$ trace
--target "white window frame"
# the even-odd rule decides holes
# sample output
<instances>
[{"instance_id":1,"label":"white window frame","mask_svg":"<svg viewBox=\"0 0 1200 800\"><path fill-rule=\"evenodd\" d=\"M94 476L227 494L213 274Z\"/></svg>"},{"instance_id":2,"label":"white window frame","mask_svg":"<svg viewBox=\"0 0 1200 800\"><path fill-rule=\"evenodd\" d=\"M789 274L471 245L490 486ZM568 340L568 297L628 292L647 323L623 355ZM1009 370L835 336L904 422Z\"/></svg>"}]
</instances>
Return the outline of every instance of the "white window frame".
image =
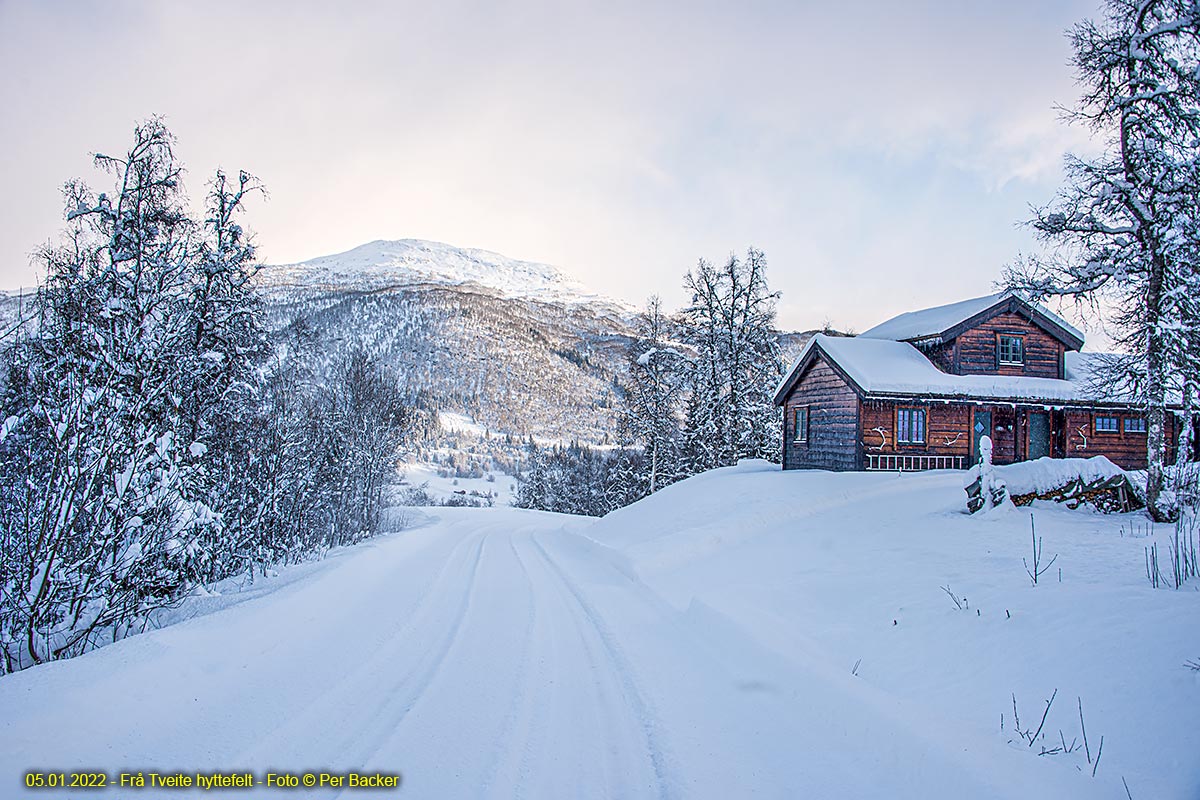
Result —
<instances>
[{"instance_id":1,"label":"white window frame","mask_svg":"<svg viewBox=\"0 0 1200 800\"><path fill-rule=\"evenodd\" d=\"M997 361L1000 366L1024 366L1025 360L1024 336L1022 335L1001 333L997 335ZM1014 340L1017 344L1018 356L1019 360L1005 360L1003 343L1005 339Z\"/></svg>"},{"instance_id":2,"label":"white window frame","mask_svg":"<svg viewBox=\"0 0 1200 800\"><path fill-rule=\"evenodd\" d=\"M793 442L806 444L809 440L809 430L811 414L810 405L792 407L793 435ZM800 425L798 418L801 412L803 412L803 425Z\"/></svg>"}]
</instances>

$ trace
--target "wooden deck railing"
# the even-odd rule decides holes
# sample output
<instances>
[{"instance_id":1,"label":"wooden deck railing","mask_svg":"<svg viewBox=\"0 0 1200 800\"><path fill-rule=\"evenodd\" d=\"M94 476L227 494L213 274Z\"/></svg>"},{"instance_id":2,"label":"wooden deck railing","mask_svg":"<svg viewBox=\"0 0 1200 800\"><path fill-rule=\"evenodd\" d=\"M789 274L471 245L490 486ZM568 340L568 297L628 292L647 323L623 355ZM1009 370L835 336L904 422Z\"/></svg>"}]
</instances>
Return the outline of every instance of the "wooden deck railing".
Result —
<instances>
[{"instance_id":1,"label":"wooden deck railing","mask_svg":"<svg viewBox=\"0 0 1200 800\"><path fill-rule=\"evenodd\" d=\"M874 454L867 454L867 469L871 471L919 471L935 469L965 469L966 456L932 455Z\"/></svg>"}]
</instances>

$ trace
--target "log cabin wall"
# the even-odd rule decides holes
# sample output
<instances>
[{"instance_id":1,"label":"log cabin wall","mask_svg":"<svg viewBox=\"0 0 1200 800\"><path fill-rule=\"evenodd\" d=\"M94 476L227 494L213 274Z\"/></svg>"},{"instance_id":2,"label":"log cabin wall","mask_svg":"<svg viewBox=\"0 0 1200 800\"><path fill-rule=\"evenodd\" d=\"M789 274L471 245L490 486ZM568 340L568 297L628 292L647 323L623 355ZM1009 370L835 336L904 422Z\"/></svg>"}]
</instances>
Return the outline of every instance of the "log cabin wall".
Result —
<instances>
[{"instance_id":1,"label":"log cabin wall","mask_svg":"<svg viewBox=\"0 0 1200 800\"><path fill-rule=\"evenodd\" d=\"M1066 409L1065 414L1066 440L1066 458L1084 458L1100 453L1094 452L1089 452L1094 442L1094 437L1092 433L1092 414L1090 410L1072 409Z\"/></svg>"},{"instance_id":2,"label":"log cabin wall","mask_svg":"<svg viewBox=\"0 0 1200 800\"><path fill-rule=\"evenodd\" d=\"M967 456L969 461L971 406L938 402L921 401L863 400L861 409L863 450L865 454L891 455L895 454L918 455ZM926 442L922 444L896 443L896 413L898 408L920 408L926 410Z\"/></svg>"},{"instance_id":3,"label":"log cabin wall","mask_svg":"<svg viewBox=\"0 0 1200 800\"><path fill-rule=\"evenodd\" d=\"M1021 420L1014 407L1010 405L996 406L988 406L984 405L977 408L990 411L992 415L992 431L990 435L993 442L993 463L1000 464L1012 463L1019 459L1018 444L1022 435Z\"/></svg>"},{"instance_id":4,"label":"log cabin wall","mask_svg":"<svg viewBox=\"0 0 1200 800\"><path fill-rule=\"evenodd\" d=\"M955 372L955 340L934 345L914 345L924 355L941 371L950 374Z\"/></svg>"},{"instance_id":5,"label":"log cabin wall","mask_svg":"<svg viewBox=\"0 0 1200 800\"><path fill-rule=\"evenodd\" d=\"M1019 314L1006 312L985 321L959 335L954 341L955 369L956 374L993 374L1053 378L1063 378L1064 344ZM1024 345L1024 365L999 365L997 353L998 336L1002 333L1021 335Z\"/></svg>"},{"instance_id":6,"label":"log cabin wall","mask_svg":"<svg viewBox=\"0 0 1200 800\"><path fill-rule=\"evenodd\" d=\"M1148 459L1147 448L1147 433L1125 432L1125 419L1144 419L1144 414L1104 410L1093 411L1073 409L1066 412L1067 457L1090 457L1102 454L1124 469L1140 470L1146 468ZM1165 419L1166 460L1173 463L1177 444L1178 427L1173 413L1167 412ZM1115 417L1118 421L1117 432L1097 431L1095 417Z\"/></svg>"},{"instance_id":7,"label":"log cabin wall","mask_svg":"<svg viewBox=\"0 0 1200 800\"><path fill-rule=\"evenodd\" d=\"M1085 458L1102 454L1124 469L1144 469L1147 463L1146 434L1125 431L1125 418L1142 419L1143 415L1122 411L1091 411L1084 409L1053 410L1041 406L1015 408L1009 404L944 403L932 400L895 401L889 400L863 400L861 409L863 453L878 455L964 455L970 464L972 457L969 433L975 410L990 411L992 420L993 462L999 464L1008 464L1028 458L1028 412L1049 413L1051 453L1055 456ZM896 443L896 412L898 408L922 408L926 410L927 431L925 444ZM1173 461L1178 427L1173 414L1168 413L1165 426L1168 445L1168 461ZM1114 433L1095 432L1095 416L1117 417L1118 430Z\"/></svg>"},{"instance_id":8,"label":"log cabin wall","mask_svg":"<svg viewBox=\"0 0 1200 800\"><path fill-rule=\"evenodd\" d=\"M814 360L785 400L783 462L783 469L824 469L841 471L862 469L858 443L859 436L858 395L845 379L820 355ZM808 407L808 436L806 442L797 441L795 426L795 409L802 406Z\"/></svg>"}]
</instances>

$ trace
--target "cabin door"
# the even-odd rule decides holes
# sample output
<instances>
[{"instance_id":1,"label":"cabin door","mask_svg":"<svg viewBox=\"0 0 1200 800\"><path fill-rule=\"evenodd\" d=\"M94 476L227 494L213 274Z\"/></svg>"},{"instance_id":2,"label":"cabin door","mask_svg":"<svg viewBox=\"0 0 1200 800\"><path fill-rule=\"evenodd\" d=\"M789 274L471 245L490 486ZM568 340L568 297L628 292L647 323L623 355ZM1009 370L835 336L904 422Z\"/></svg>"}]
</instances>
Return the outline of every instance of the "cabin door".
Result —
<instances>
[{"instance_id":1,"label":"cabin door","mask_svg":"<svg viewBox=\"0 0 1200 800\"><path fill-rule=\"evenodd\" d=\"M970 462L974 464L978 463L980 459L979 454L979 443L982 436L992 436L992 415L990 411L979 410L975 410L974 415L973 425L971 433L971 451Z\"/></svg>"},{"instance_id":2,"label":"cabin door","mask_svg":"<svg viewBox=\"0 0 1200 800\"><path fill-rule=\"evenodd\" d=\"M1027 417L1028 429L1028 436L1027 459L1031 460L1050 455L1050 435L1049 414L1045 412L1030 412Z\"/></svg>"}]
</instances>

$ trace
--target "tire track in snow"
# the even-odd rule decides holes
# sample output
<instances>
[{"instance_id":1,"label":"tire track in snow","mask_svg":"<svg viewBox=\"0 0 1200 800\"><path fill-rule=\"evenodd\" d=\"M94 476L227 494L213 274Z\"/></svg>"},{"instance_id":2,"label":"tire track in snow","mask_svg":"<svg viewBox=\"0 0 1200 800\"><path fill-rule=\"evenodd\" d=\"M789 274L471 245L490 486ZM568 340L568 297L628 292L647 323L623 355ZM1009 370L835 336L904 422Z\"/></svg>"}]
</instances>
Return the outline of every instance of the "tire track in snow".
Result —
<instances>
[{"instance_id":1,"label":"tire track in snow","mask_svg":"<svg viewBox=\"0 0 1200 800\"><path fill-rule=\"evenodd\" d=\"M377 685L387 666L412 648L411 636L429 614L430 603L443 599L448 590L442 585L451 581L449 575L454 567L461 564L463 551L469 550L471 544L478 543L470 570L469 589L482 552L483 538L481 534L477 540L467 536L453 546L402 623L395 626L390 634L375 647L371 655L349 670L325 691L306 704L303 709L290 714L249 749L238 756L237 763L264 763L263 755L272 758L277 757L272 749L295 742L311 741L311 731L327 728L329 719L349 719L364 702L374 703L374 697L364 692L364 687ZM360 739L360 735L351 734L341 752ZM379 716L381 709L377 708L366 719L373 719ZM312 654L323 658L325 654Z\"/></svg>"},{"instance_id":2,"label":"tire track in snow","mask_svg":"<svg viewBox=\"0 0 1200 800\"><path fill-rule=\"evenodd\" d=\"M382 695L385 699L368 719L358 727L349 744L343 746L341 763L347 764L345 769L364 769L366 764L389 740L390 736L422 698L456 643L470 609L475 591L477 573L486 545L487 533L480 533L461 598L452 619L431 650L422 649L422 656L390 690L374 684L370 690L373 696ZM436 627L437 621L432 619L431 624ZM342 796L344 790L336 796Z\"/></svg>"},{"instance_id":3,"label":"tire track in snow","mask_svg":"<svg viewBox=\"0 0 1200 800\"><path fill-rule=\"evenodd\" d=\"M522 784L528 771L528 764L532 751L533 732L541 727L536 724L540 716L541 704L532 703L535 687L545 685L544 663L536 672L538 679L530 678L535 672L531 667L534 632L539 617L533 581L525 563L518 553L511 533L508 541L510 550L520 568L529 602L529 609L524 625L522 649L518 667L519 690L515 691L505 716L481 789L481 794L490 791L498 778L509 777L506 773L516 772L505 784L512 788L504 796L523 798ZM504 745L513 739L520 741L520 763L513 766L511 759L503 758L514 751Z\"/></svg>"},{"instance_id":4,"label":"tire track in snow","mask_svg":"<svg viewBox=\"0 0 1200 800\"><path fill-rule=\"evenodd\" d=\"M635 682L631 666L617 643L615 638L596 611L536 537L531 535L530 540L553 575L573 600L572 604L579 609L581 616L600 643L611 674L617 678L625 701L639 725L657 785L657 796L665 800L675 796L674 785L669 776L667 751L663 743L654 712ZM580 615L571 615L577 619Z\"/></svg>"}]
</instances>

